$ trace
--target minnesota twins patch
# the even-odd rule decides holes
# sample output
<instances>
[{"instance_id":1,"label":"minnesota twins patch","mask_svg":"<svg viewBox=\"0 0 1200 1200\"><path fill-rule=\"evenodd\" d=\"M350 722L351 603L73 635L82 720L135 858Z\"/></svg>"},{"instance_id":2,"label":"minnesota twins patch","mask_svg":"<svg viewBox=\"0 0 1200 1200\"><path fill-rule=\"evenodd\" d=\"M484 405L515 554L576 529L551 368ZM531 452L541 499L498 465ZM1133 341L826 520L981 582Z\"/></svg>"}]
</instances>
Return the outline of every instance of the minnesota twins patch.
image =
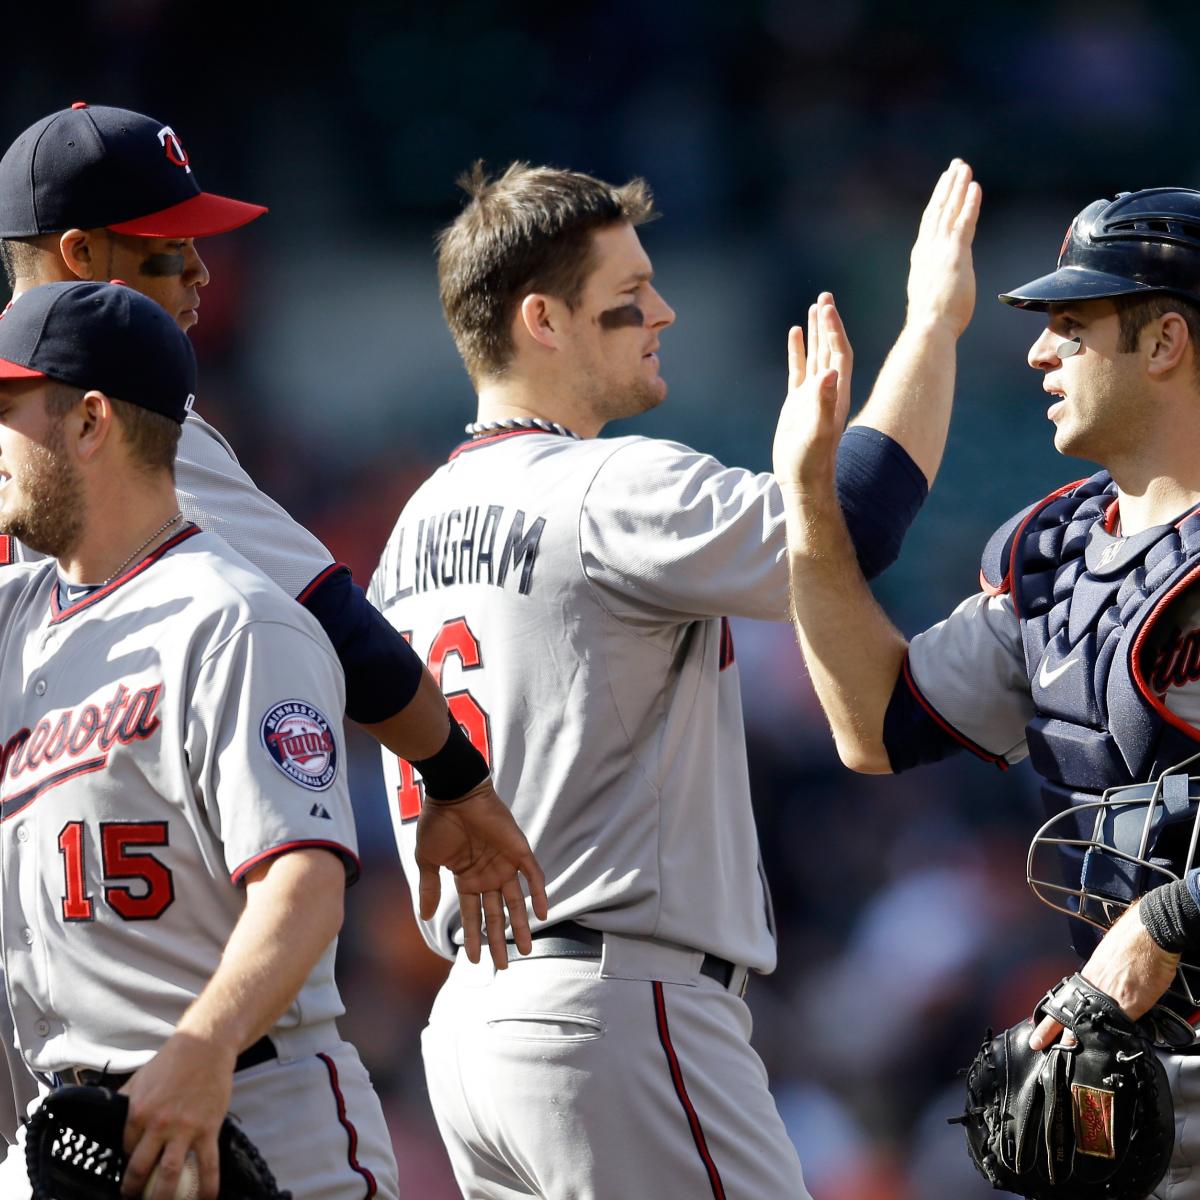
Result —
<instances>
[{"instance_id":1,"label":"minnesota twins patch","mask_svg":"<svg viewBox=\"0 0 1200 1200\"><path fill-rule=\"evenodd\" d=\"M338 767L336 744L330 723L320 711L303 701L289 700L277 704L266 713L260 728L261 740L278 769L299 785L314 791L326 790L336 777Z\"/></svg>"}]
</instances>

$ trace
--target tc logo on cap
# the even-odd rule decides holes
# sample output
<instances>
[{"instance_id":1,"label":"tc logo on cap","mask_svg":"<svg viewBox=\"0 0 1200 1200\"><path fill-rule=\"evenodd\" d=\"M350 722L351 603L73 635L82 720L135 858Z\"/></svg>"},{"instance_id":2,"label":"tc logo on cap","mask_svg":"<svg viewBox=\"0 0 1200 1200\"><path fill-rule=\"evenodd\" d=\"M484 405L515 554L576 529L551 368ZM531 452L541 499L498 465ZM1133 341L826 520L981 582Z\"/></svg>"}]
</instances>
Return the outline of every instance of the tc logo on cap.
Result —
<instances>
[{"instance_id":1,"label":"tc logo on cap","mask_svg":"<svg viewBox=\"0 0 1200 1200\"><path fill-rule=\"evenodd\" d=\"M1069 226L1065 234L1058 253L1057 266L1061 266L1062 260L1068 247L1075 224L1074 219Z\"/></svg>"},{"instance_id":2,"label":"tc logo on cap","mask_svg":"<svg viewBox=\"0 0 1200 1200\"><path fill-rule=\"evenodd\" d=\"M169 161L191 173L188 154L172 128L168 125L162 127L157 134L158 140L163 146L167 157Z\"/></svg>"}]
</instances>

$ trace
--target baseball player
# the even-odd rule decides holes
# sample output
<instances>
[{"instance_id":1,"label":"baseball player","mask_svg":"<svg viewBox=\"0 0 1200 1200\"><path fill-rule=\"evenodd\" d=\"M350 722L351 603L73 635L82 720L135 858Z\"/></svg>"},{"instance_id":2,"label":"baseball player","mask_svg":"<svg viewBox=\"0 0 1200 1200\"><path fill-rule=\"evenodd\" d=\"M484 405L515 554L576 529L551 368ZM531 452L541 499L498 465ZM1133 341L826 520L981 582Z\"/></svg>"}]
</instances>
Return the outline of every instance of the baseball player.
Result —
<instances>
[{"instance_id":1,"label":"baseball player","mask_svg":"<svg viewBox=\"0 0 1200 1200\"><path fill-rule=\"evenodd\" d=\"M427 764L439 782L433 794L456 802L452 808L428 804L421 819L422 901L432 911L440 886L438 866L449 866L464 894L468 954L479 954L482 907L512 903L518 945L525 945L526 923L517 872L525 873L536 912L544 906L540 870L491 784L486 762L452 723L444 699L414 653L372 609L344 566L335 563L324 546L256 487L223 437L190 407L184 424L175 473L180 509L188 519L220 535L316 617L333 643L346 676L347 710L393 753ZM0 161L0 252L14 295L52 281L121 279L162 305L185 331L198 320L200 290L210 279L194 239L236 228L266 212L263 207L200 191L190 156L174 130L160 121L126 110L80 102L36 122L16 139ZM0 1130L12 1140L16 1116L31 1095L31 1084L18 1068L14 1102L0 1086ZM0 541L0 561L34 558L16 538ZM506 952L500 939L490 949L503 958Z\"/></svg>"},{"instance_id":2,"label":"baseball player","mask_svg":"<svg viewBox=\"0 0 1200 1200\"><path fill-rule=\"evenodd\" d=\"M465 896L468 952L478 955L482 903L492 907L512 904L518 943L525 944L526 917L517 871L525 875L537 910L542 905L541 874L525 840L491 786L487 763L461 734L431 678L414 653L368 603L346 568L334 562L325 547L255 486L222 436L192 409L185 420L176 469L180 509L188 519L221 536L314 615L331 638L346 676L347 714L370 730L390 751L410 761L425 761L438 780L436 795L454 803L453 810L432 805L423 820L421 891L431 905L439 892L438 864L449 866ZM264 214L266 208L201 191L188 152L170 125L127 110L78 102L38 121L16 139L0 161L0 250L16 297L27 288L54 281L120 279L162 305L185 331L198 321L199 291L210 279L195 239L236 228ZM9 551L22 557L21 544L12 542ZM491 948L503 961L502 941Z\"/></svg>"},{"instance_id":3,"label":"baseball player","mask_svg":"<svg viewBox=\"0 0 1200 1200\"><path fill-rule=\"evenodd\" d=\"M320 624L216 535L202 531L179 511L172 476L173 451L195 388L195 362L188 340L162 308L126 286L76 282L35 288L17 300L0 323L0 530L51 558L0 573L0 877L4 976L20 1057L45 1085L93 1081L129 1094L124 1194L138 1197L154 1164L161 1163L153 1200L170 1198L187 1153L196 1153L206 1200L217 1196L216 1131L230 1109L295 1200L397 1196L395 1168L382 1111L356 1053L335 1031L341 1005L332 973L345 884L358 870L339 715L345 697L342 671ZM22 1154L11 1154L0 1169L0 1193L10 1200L29 1195Z\"/></svg>"},{"instance_id":4,"label":"baseball player","mask_svg":"<svg viewBox=\"0 0 1200 1200\"><path fill-rule=\"evenodd\" d=\"M897 772L964 748L1003 768L1027 755L1040 775L1048 813L1098 799L1107 787L1145 780L1196 752L1200 731L1200 676L1190 651L1200 619L1200 467L1200 192L1157 187L1095 202L1078 214L1067 233L1055 271L1000 297L1009 304L1047 314L1027 360L1041 375L1057 450L1103 464L1104 471L1064 487L1018 514L995 534L983 555L983 590L908 645L875 604L856 565L829 481L833 449L849 395L849 347L832 298L825 294L810 317L807 356L801 331L792 330L790 387L776 439L776 469L785 494L796 627L843 760L858 771ZM1139 1017L1167 986L1170 954L1160 950L1164 915L1159 902L1152 938L1138 910L1112 930L1083 972ZM1178 1111L1175 1161L1156 1196L1173 1200L1200 1196L1195 1123L1187 1121L1200 1095L1200 1058L1178 1054L1167 1058ZM1076 922L1075 948L1086 958L1095 944L1086 927ZM1048 1021L1038 1029L1038 1047L1046 1046L1058 1030ZM927 357L924 368L940 371L947 360Z\"/></svg>"},{"instance_id":5,"label":"baseball player","mask_svg":"<svg viewBox=\"0 0 1200 1200\"><path fill-rule=\"evenodd\" d=\"M534 934L533 953L501 975L461 954L460 913L449 896L422 926L429 945L455 962L422 1038L430 1096L461 1189L470 1198L806 1197L801 1170L749 1040L746 975L774 968L775 935L750 803L737 671L728 615L786 620L787 580L780 494L770 476L734 469L678 444L641 437L597 438L606 422L662 403L659 344L674 319L636 232L652 205L641 180L618 188L579 173L514 164L500 178L469 177L470 204L440 238L442 305L480 399L470 436L405 506L370 585L371 598L426 659L458 719L488 756L546 871L550 916ZM859 550L877 571L920 504L943 447L950 389L938 382L923 393L924 414L913 413L903 388L881 388L844 444L843 485L858 518ZM913 257L912 336L971 310L969 251L979 191L966 164L953 163L931 201ZM415 879L413 825L423 805L417 776L385 759L403 865ZM959 265L963 289L922 287L944 260Z\"/></svg>"}]
</instances>

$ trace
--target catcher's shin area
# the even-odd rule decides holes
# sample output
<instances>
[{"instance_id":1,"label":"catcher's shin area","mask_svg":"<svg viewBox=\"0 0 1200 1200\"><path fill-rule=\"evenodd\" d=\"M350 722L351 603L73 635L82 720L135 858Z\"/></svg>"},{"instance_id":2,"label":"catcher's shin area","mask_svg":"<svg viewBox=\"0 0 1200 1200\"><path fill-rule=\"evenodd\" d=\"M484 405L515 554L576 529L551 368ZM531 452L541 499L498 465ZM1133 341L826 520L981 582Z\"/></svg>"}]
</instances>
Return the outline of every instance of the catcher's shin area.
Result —
<instances>
[{"instance_id":1,"label":"catcher's shin area","mask_svg":"<svg viewBox=\"0 0 1200 1200\"><path fill-rule=\"evenodd\" d=\"M986 1040L967 1072L967 1110L951 1122L964 1124L971 1160L993 1187L1038 1200L1144 1200L1166 1173L1174 1145L1174 1111L1166 1074L1153 1046L1151 1029L1131 1022L1111 998L1077 975L1065 979L1040 1002L1032 1019ZM1031 1050L1028 1040L1037 1022L1048 1014L1073 1033L1075 1044L1065 1045L1065 1037L1045 1052Z\"/></svg>"}]
</instances>

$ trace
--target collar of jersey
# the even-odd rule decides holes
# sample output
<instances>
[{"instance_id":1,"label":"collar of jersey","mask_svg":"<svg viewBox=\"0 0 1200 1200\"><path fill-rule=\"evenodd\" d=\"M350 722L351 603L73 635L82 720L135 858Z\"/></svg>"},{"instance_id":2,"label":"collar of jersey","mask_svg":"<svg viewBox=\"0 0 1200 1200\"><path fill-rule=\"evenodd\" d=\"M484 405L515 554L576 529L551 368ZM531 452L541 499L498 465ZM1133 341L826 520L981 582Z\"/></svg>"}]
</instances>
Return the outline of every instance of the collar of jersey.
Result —
<instances>
[{"instance_id":1,"label":"collar of jersey","mask_svg":"<svg viewBox=\"0 0 1200 1200\"><path fill-rule=\"evenodd\" d=\"M458 445L450 454L447 461L451 461L463 453L488 446L500 441L523 436L534 435L555 437L559 436L546 430L533 428L527 429L506 430L476 438L472 438Z\"/></svg>"},{"instance_id":2,"label":"collar of jersey","mask_svg":"<svg viewBox=\"0 0 1200 1200\"><path fill-rule=\"evenodd\" d=\"M147 569L181 542L201 532L201 528L189 522L182 530L107 584L65 608L61 608L58 601L58 587L51 589L50 605L51 609L51 625L65 620L104 598Z\"/></svg>"}]
</instances>

